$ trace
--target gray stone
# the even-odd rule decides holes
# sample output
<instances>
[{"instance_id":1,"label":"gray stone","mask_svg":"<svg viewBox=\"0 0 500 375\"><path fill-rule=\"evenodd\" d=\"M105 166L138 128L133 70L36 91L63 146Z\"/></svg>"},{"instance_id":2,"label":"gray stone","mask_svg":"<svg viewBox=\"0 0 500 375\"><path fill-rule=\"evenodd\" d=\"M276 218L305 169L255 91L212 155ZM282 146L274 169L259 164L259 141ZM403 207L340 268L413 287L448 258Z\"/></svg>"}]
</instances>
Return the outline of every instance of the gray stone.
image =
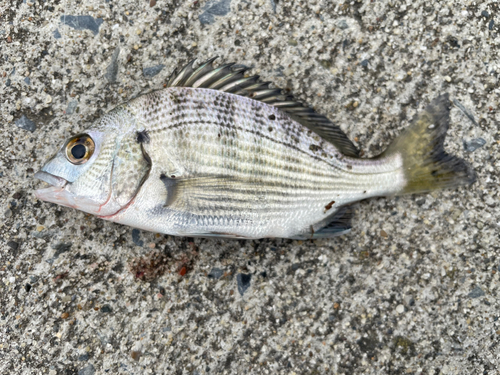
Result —
<instances>
[{"instance_id":1,"label":"gray stone","mask_svg":"<svg viewBox=\"0 0 500 375\"><path fill-rule=\"evenodd\" d=\"M140 238L140 230L136 229L133 229L132 232L132 239L135 244L142 247L144 244L144 240L143 242Z\"/></svg>"},{"instance_id":2,"label":"gray stone","mask_svg":"<svg viewBox=\"0 0 500 375\"><path fill-rule=\"evenodd\" d=\"M482 147L486 144L486 141L482 138L475 138L477 139L468 140L470 141L463 140L463 144L465 151L469 152L473 152L478 149Z\"/></svg>"},{"instance_id":3,"label":"gray stone","mask_svg":"<svg viewBox=\"0 0 500 375\"><path fill-rule=\"evenodd\" d=\"M230 9L231 0L212 0L207 3L203 9L203 13L199 15L199 19L201 23L205 25L215 23L215 16L225 16L230 12L231 8Z\"/></svg>"},{"instance_id":4,"label":"gray stone","mask_svg":"<svg viewBox=\"0 0 500 375\"><path fill-rule=\"evenodd\" d=\"M55 30L54 30L53 34L54 38L59 39L62 37L58 29L57 29Z\"/></svg>"},{"instance_id":5,"label":"gray stone","mask_svg":"<svg viewBox=\"0 0 500 375\"><path fill-rule=\"evenodd\" d=\"M237 275L237 280L238 290L241 296L247 291L251 284L251 274L243 274L241 273Z\"/></svg>"},{"instance_id":6,"label":"gray stone","mask_svg":"<svg viewBox=\"0 0 500 375\"><path fill-rule=\"evenodd\" d=\"M222 269L214 267L215 268L212 268L208 275L208 278L219 279L223 276L224 272Z\"/></svg>"},{"instance_id":7,"label":"gray stone","mask_svg":"<svg viewBox=\"0 0 500 375\"><path fill-rule=\"evenodd\" d=\"M112 56L111 61L107 68L106 69L105 78L111 83L112 83L116 82L117 78L119 65L118 64L118 59L120 51L120 47L117 47L114 52Z\"/></svg>"},{"instance_id":8,"label":"gray stone","mask_svg":"<svg viewBox=\"0 0 500 375\"><path fill-rule=\"evenodd\" d=\"M77 30L88 30L92 31L95 36L99 33L99 29L103 21L100 17L96 19L88 15L83 16L61 15L60 19L62 23Z\"/></svg>"},{"instance_id":9,"label":"gray stone","mask_svg":"<svg viewBox=\"0 0 500 375\"><path fill-rule=\"evenodd\" d=\"M484 291L478 286L476 286L468 295L468 297L473 298L477 298L485 295Z\"/></svg>"},{"instance_id":10,"label":"gray stone","mask_svg":"<svg viewBox=\"0 0 500 375\"><path fill-rule=\"evenodd\" d=\"M143 68L143 75L146 77L150 78L155 76L160 73L160 72L164 67L166 65L160 64L158 65L146 68Z\"/></svg>"},{"instance_id":11,"label":"gray stone","mask_svg":"<svg viewBox=\"0 0 500 375\"><path fill-rule=\"evenodd\" d=\"M346 20L344 19L338 21L337 25L340 29L345 30L349 28L349 25L348 25Z\"/></svg>"},{"instance_id":12,"label":"gray stone","mask_svg":"<svg viewBox=\"0 0 500 375\"><path fill-rule=\"evenodd\" d=\"M32 84L31 83L31 82L29 77L25 77L23 81L28 85Z\"/></svg>"},{"instance_id":13,"label":"gray stone","mask_svg":"<svg viewBox=\"0 0 500 375\"><path fill-rule=\"evenodd\" d=\"M67 107L66 110L66 114L71 115L69 114L73 114L76 109L78 105L78 101L74 100L70 102L69 102Z\"/></svg>"},{"instance_id":14,"label":"gray stone","mask_svg":"<svg viewBox=\"0 0 500 375\"><path fill-rule=\"evenodd\" d=\"M15 122L18 127L25 130L32 132L34 132L36 129L36 124L25 116L26 115L22 115L22 117Z\"/></svg>"},{"instance_id":15,"label":"gray stone","mask_svg":"<svg viewBox=\"0 0 500 375\"><path fill-rule=\"evenodd\" d=\"M78 371L78 375L94 375L95 371L95 369L93 365L91 364Z\"/></svg>"}]
</instances>

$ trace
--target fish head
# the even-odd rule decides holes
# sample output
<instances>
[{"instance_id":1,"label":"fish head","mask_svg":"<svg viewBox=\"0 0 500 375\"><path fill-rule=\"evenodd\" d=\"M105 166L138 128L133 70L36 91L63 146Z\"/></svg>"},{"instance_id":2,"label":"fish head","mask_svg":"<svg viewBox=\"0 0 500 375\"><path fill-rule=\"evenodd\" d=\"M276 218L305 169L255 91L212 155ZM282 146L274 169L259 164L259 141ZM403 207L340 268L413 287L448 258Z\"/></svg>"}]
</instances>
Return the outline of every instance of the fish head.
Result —
<instances>
[{"instance_id":1,"label":"fish head","mask_svg":"<svg viewBox=\"0 0 500 375\"><path fill-rule=\"evenodd\" d=\"M150 160L137 140L136 131L127 130L95 128L67 139L57 153L36 173L35 177L51 185L50 187L36 190L35 195L38 199L77 209L92 214L105 217L116 213L125 207L133 200L149 173L150 167Z\"/></svg>"}]
</instances>

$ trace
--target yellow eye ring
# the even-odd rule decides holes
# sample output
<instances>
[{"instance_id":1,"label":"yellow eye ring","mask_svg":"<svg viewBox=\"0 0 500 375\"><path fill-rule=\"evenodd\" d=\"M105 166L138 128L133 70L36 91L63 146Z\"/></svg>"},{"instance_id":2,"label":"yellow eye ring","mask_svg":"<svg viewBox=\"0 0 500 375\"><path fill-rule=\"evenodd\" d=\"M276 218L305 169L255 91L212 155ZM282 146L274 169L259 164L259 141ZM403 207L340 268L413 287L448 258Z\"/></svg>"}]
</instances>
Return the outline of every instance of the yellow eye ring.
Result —
<instances>
[{"instance_id":1,"label":"yellow eye ring","mask_svg":"<svg viewBox=\"0 0 500 375\"><path fill-rule=\"evenodd\" d=\"M85 134L76 136L69 140L66 146L66 156L68 160L73 164L78 165L86 163L92 155L95 149L95 144L91 137Z\"/></svg>"}]
</instances>

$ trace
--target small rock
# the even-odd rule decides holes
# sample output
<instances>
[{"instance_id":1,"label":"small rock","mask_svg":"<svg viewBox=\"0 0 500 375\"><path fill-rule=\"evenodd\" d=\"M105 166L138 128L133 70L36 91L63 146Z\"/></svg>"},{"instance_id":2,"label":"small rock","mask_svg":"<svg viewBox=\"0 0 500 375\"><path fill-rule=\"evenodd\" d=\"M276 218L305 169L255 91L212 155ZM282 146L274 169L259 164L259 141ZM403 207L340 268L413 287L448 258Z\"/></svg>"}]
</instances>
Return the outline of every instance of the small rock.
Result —
<instances>
[{"instance_id":1,"label":"small rock","mask_svg":"<svg viewBox=\"0 0 500 375\"><path fill-rule=\"evenodd\" d=\"M243 274L241 273L237 275L237 280L238 290L241 296L245 293L250 286L251 284L251 274Z\"/></svg>"},{"instance_id":2,"label":"small rock","mask_svg":"<svg viewBox=\"0 0 500 375\"><path fill-rule=\"evenodd\" d=\"M493 30L494 25L494 21L495 20L491 19L488 25L488 29L491 30Z\"/></svg>"},{"instance_id":3,"label":"small rock","mask_svg":"<svg viewBox=\"0 0 500 375\"><path fill-rule=\"evenodd\" d=\"M70 115L73 114L78 105L78 101L74 100L70 102L69 102L66 110L66 114Z\"/></svg>"},{"instance_id":4,"label":"small rock","mask_svg":"<svg viewBox=\"0 0 500 375\"><path fill-rule=\"evenodd\" d=\"M160 72L164 67L166 65L160 64L158 65L152 67L144 68L143 69L143 75L150 78L155 76L160 73Z\"/></svg>"},{"instance_id":5,"label":"small rock","mask_svg":"<svg viewBox=\"0 0 500 375\"><path fill-rule=\"evenodd\" d=\"M17 242L13 241L9 241L7 244L10 248L14 250L14 251L18 249L19 245Z\"/></svg>"},{"instance_id":6,"label":"small rock","mask_svg":"<svg viewBox=\"0 0 500 375\"><path fill-rule=\"evenodd\" d=\"M140 230L136 229L133 229L132 232L132 239L135 244L142 247L144 244L144 240L143 242L140 238Z\"/></svg>"},{"instance_id":7,"label":"small rock","mask_svg":"<svg viewBox=\"0 0 500 375\"><path fill-rule=\"evenodd\" d=\"M25 290L27 294L31 289L33 287L28 283L26 284L25 285Z\"/></svg>"},{"instance_id":8,"label":"small rock","mask_svg":"<svg viewBox=\"0 0 500 375\"><path fill-rule=\"evenodd\" d=\"M136 361L138 361L140 358L142 354L140 351L132 351L131 353L131 357Z\"/></svg>"},{"instance_id":9,"label":"small rock","mask_svg":"<svg viewBox=\"0 0 500 375\"><path fill-rule=\"evenodd\" d=\"M466 152L473 152L486 144L486 141L482 138L477 138L469 141L464 140L463 142L464 148Z\"/></svg>"},{"instance_id":10,"label":"small rock","mask_svg":"<svg viewBox=\"0 0 500 375\"><path fill-rule=\"evenodd\" d=\"M8 78L5 83L5 86L8 87L11 85L11 81L10 78Z\"/></svg>"},{"instance_id":11,"label":"small rock","mask_svg":"<svg viewBox=\"0 0 500 375\"><path fill-rule=\"evenodd\" d=\"M69 313L67 312L65 312L61 314L61 318L63 319L67 319L69 317Z\"/></svg>"},{"instance_id":12,"label":"small rock","mask_svg":"<svg viewBox=\"0 0 500 375\"><path fill-rule=\"evenodd\" d=\"M118 59L120 51L120 47L117 47L114 52L112 56L111 61L107 68L106 69L105 78L111 83L112 83L116 82L118 73Z\"/></svg>"},{"instance_id":13,"label":"small rock","mask_svg":"<svg viewBox=\"0 0 500 375\"><path fill-rule=\"evenodd\" d=\"M92 31L95 36L99 33L99 29L103 21L100 17L96 19L88 15L83 16L61 15L60 19L62 23L75 29L76 30L88 30Z\"/></svg>"},{"instance_id":14,"label":"small rock","mask_svg":"<svg viewBox=\"0 0 500 375\"><path fill-rule=\"evenodd\" d=\"M99 310L103 313L108 313L112 312L112 310L110 306L110 305L107 304L105 305Z\"/></svg>"},{"instance_id":15,"label":"small rock","mask_svg":"<svg viewBox=\"0 0 500 375\"><path fill-rule=\"evenodd\" d=\"M399 314L405 313L404 312L404 306L400 304L400 306L399 304L396 308L396 312Z\"/></svg>"},{"instance_id":16,"label":"small rock","mask_svg":"<svg viewBox=\"0 0 500 375\"><path fill-rule=\"evenodd\" d=\"M12 217L13 214L11 210L9 209L7 209L4 213L4 218L8 219L8 218Z\"/></svg>"},{"instance_id":17,"label":"small rock","mask_svg":"<svg viewBox=\"0 0 500 375\"><path fill-rule=\"evenodd\" d=\"M214 267L215 268L212 268L208 275L208 278L219 279L223 276L224 272L222 269Z\"/></svg>"},{"instance_id":18,"label":"small rock","mask_svg":"<svg viewBox=\"0 0 500 375\"><path fill-rule=\"evenodd\" d=\"M381 229L380 234L381 236L385 238L388 238L388 235L386 231L382 230Z\"/></svg>"},{"instance_id":19,"label":"small rock","mask_svg":"<svg viewBox=\"0 0 500 375\"><path fill-rule=\"evenodd\" d=\"M468 295L468 297L473 298L477 298L485 295L484 291L478 286L476 286Z\"/></svg>"},{"instance_id":20,"label":"small rock","mask_svg":"<svg viewBox=\"0 0 500 375\"><path fill-rule=\"evenodd\" d=\"M154 7L156 4L156 0L150 0L150 7Z\"/></svg>"},{"instance_id":21,"label":"small rock","mask_svg":"<svg viewBox=\"0 0 500 375\"><path fill-rule=\"evenodd\" d=\"M55 255L54 253L53 259L57 259L61 254L70 250L72 246L72 244L71 242L65 243L61 242L57 244L52 246L53 249L56 250Z\"/></svg>"},{"instance_id":22,"label":"small rock","mask_svg":"<svg viewBox=\"0 0 500 375\"><path fill-rule=\"evenodd\" d=\"M443 77L446 82L450 83L452 79L451 78L450 76L446 76L444 77Z\"/></svg>"},{"instance_id":23,"label":"small rock","mask_svg":"<svg viewBox=\"0 0 500 375\"><path fill-rule=\"evenodd\" d=\"M29 77L25 77L23 81L28 85L30 85L31 84L30 79Z\"/></svg>"},{"instance_id":24,"label":"small rock","mask_svg":"<svg viewBox=\"0 0 500 375\"><path fill-rule=\"evenodd\" d=\"M57 29L55 30L54 30L53 34L54 38L59 39L62 37L58 29Z\"/></svg>"},{"instance_id":25,"label":"small rock","mask_svg":"<svg viewBox=\"0 0 500 375\"><path fill-rule=\"evenodd\" d=\"M489 12L488 12L484 10L481 12L481 16L483 16L485 18L489 18L490 16Z\"/></svg>"},{"instance_id":26,"label":"small rock","mask_svg":"<svg viewBox=\"0 0 500 375\"><path fill-rule=\"evenodd\" d=\"M341 19L343 20L339 20L339 22L337 24L338 27L342 30L348 29L349 27L349 26L346 21L345 19Z\"/></svg>"},{"instance_id":27,"label":"small rock","mask_svg":"<svg viewBox=\"0 0 500 375\"><path fill-rule=\"evenodd\" d=\"M230 12L231 8L230 9L231 0L212 0L207 3L203 9L203 13L199 15L199 19L201 23L205 25L215 23L215 16L225 16Z\"/></svg>"},{"instance_id":28,"label":"small rock","mask_svg":"<svg viewBox=\"0 0 500 375\"><path fill-rule=\"evenodd\" d=\"M94 375L95 371L95 369L93 365L91 364L78 371L78 375Z\"/></svg>"},{"instance_id":29,"label":"small rock","mask_svg":"<svg viewBox=\"0 0 500 375\"><path fill-rule=\"evenodd\" d=\"M363 60L362 60L360 64L361 66L365 68L368 67L369 63L369 60L367 59Z\"/></svg>"},{"instance_id":30,"label":"small rock","mask_svg":"<svg viewBox=\"0 0 500 375\"><path fill-rule=\"evenodd\" d=\"M25 116L24 114L22 117L15 122L18 127L25 130L32 132L34 132L36 129L36 124Z\"/></svg>"},{"instance_id":31,"label":"small rock","mask_svg":"<svg viewBox=\"0 0 500 375\"><path fill-rule=\"evenodd\" d=\"M88 361L89 357L89 356L86 352L86 354L81 355L78 357L78 361Z\"/></svg>"}]
</instances>

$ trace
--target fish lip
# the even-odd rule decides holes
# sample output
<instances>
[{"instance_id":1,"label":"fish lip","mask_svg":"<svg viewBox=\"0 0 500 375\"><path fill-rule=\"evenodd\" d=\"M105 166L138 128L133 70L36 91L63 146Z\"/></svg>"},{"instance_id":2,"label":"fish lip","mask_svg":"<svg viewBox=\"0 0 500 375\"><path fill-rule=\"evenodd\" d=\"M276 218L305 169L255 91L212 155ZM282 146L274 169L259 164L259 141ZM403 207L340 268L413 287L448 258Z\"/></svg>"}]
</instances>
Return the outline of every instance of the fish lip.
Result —
<instances>
[{"instance_id":1,"label":"fish lip","mask_svg":"<svg viewBox=\"0 0 500 375\"><path fill-rule=\"evenodd\" d=\"M37 171L39 172L35 173L34 177L47 183L51 185L53 185L47 189L50 189L54 187L60 188L64 188L68 182L68 181L62 178L43 171ZM41 190L47 190L45 189L38 189Z\"/></svg>"},{"instance_id":2,"label":"fish lip","mask_svg":"<svg viewBox=\"0 0 500 375\"><path fill-rule=\"evenodd\" d=\"M68 183L68 181L62 178L43 171L39 171L33 176L36 178L47 183L52 186L44 188L35 190L35 196L39 199L45 201L53 202L53 198L59 193L63 192L65 188Z\"/></svg>"}]
</instances>

